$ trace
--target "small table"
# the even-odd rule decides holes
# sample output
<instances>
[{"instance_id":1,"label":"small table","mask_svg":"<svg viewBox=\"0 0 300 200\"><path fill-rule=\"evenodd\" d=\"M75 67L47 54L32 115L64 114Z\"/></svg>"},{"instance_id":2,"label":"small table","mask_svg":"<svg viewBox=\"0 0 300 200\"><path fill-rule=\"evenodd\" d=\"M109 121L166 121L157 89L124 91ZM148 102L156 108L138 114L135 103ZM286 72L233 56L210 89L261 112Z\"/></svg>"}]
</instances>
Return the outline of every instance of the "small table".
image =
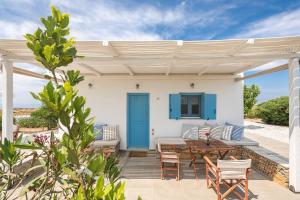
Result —
<instances>
[{"instance_id":1,"label":"small table","mask_svg":"<svg viewBox=\"0 0 300 200\"><path fill-rule=\"evenodd\" d=\"M189 147L192 152L196 152L202 156L202 157L206 154L213 152L217 152L219 156L220 159L224 159L227 154L230 150L234 150L234 147L230 146L219 140L212 140L209 145L207 145L205 140L190 140L186 141L186 143Z\"/></svg>"},{"instance_id":2,"label":"small table","mask_svg":"<svg viewBox=\"0 0 300 200\"><path fill-rule=\"evenodd\" d=\"M197 172L197 164L202 164L196 162L197 158L197 154L201 156L200 157L202 160L203 158L206 154L214 152L218 153L220 159L224 159L227 154L229 151L234 149L234 147L228 145L218 140L214 140L210 141L210 143L208 146L205 140L189 140L185 142L188 146L189 147L192 161L191 161L189 166L191 167L192 164L194 164L194 171L196 179L198 179Z\"/></svg>"}]
</instances>

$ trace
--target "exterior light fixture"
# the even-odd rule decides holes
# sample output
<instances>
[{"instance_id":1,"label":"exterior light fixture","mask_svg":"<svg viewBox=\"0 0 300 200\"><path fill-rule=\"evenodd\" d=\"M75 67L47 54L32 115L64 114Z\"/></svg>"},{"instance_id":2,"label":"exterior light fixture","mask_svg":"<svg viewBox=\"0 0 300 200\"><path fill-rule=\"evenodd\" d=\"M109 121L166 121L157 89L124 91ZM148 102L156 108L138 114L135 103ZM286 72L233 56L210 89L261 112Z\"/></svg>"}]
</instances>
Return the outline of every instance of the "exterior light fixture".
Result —
<instances>
[{"instance_id":1,"label":"exterior light fixture","mask_svg":"<svg viewBox=\"0 0 300 200\"><path fill-rule=\"evenodd\" d=\"M92 83L88 83L88 87L91 88L93 87L93 84Z\"/></svg>"},{"instance_id":2,"label":"exterior light fixture","mask_svg":"<svg viewBox=\"0 0 300 200\"><path fill-rule=\"evenodd\" d=\"M194 88L195 84L193 83L191 83L190 86L192 89Z\"/></svg>"},{"instance_id":3,"label":"exterior light fixture","mask_svg":"<svg viewBox=\"0 0 300 200\"><path fill-rule=\"evenodd\" d=\"M140 85L140 84L137 83L136 85L136 89L139 89Z\"/></svg>"}]
</instances>

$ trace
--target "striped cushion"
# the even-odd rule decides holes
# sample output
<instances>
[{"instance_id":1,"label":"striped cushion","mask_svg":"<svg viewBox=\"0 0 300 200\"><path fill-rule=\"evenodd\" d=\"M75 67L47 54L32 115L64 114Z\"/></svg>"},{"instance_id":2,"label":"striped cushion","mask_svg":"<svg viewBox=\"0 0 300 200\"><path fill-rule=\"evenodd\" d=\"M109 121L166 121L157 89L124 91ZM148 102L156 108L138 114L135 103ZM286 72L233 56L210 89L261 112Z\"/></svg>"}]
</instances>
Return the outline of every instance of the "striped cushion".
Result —
<instances>
[{"instance_id":1,"label":"striped cushion","mask_svg":"<svg viewBox=\"0 0 300 200\"><path fill-rule=\"evenodd\" d=\"M117 127L115 126L104 126L103 129L103 140L106 141L116 140L118 139L117 134Z\"/></svg>"},{"instance_id":2,"label":"striped cushion","mask_svg":"<svg viewBox=\"0 0 300 200\"><path fill-rule=\"evenodd\" d=\"M207 139L207 136L205 134L208 132L210 132L211 127L207 126L199 126L198 131L198 139Z\"/></svg>"},{"instance_id":3,"label":"striped cushion","mask_svg":"<svg viewBox=\"0 0 300 200\"><path fill-rule=\"evenodd\" d=\"M213 125L205 124L208 125L211 127L210 134L211 138L216 139L220 139L222 138L223 128L224 130L224 125L216 124Z\"/></svg>"},{"instance_id":4,"label":"striped cushion","mask_svg":"<svg viewBox=\"0 0 300 200\"><path fill-rule=\"evenodd\" d=\"M198 126L196 125L187 124L183 124L182 127L182 138L186 139L197 140L198 140Z\"/></svg>"},{"instance_id":5,"label":"striped cushion","mask_svg":"<svg viewBox=\"0 0 300 200\"><path fill-rule=\"evenodd\" d=\"M239 126L232 124L226 122L225 125L233 126L233 128L231 136L231 140L236 140L240 141L243 138L244 134L244 127L240 126Z\"/></svg>"},{"instance_id":6,"label":"striped cushion","mask_svg":"<svg viewBox=\"0 0 300 200\"><path fill-rule=\"evenodd\" d=\"M233 130L233 126L231 126L225 125L223 130L222 137L223 140L231 140L232 130Z\"/></svg>"}]
</instances>

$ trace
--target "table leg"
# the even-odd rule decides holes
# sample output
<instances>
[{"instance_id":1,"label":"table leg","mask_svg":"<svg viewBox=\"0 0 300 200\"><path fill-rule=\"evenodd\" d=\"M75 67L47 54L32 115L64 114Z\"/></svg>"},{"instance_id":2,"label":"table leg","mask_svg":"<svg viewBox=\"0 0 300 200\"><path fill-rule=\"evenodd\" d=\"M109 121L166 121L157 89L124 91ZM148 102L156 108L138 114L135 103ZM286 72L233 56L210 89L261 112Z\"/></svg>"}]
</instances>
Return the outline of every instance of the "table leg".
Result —
<instances>
[{"instance_id":1,"label":"table leg","mask_svg":"<svg viewBox=\"0 0 300 200\"><path fill-rule=\"evenodd\" d=\"M227 154L229 151L228 149L227 152L226 150L223 154L221 153L223 152L219 151L219 155L220 159L224 159Z\"/></svg>"}]
</instances>

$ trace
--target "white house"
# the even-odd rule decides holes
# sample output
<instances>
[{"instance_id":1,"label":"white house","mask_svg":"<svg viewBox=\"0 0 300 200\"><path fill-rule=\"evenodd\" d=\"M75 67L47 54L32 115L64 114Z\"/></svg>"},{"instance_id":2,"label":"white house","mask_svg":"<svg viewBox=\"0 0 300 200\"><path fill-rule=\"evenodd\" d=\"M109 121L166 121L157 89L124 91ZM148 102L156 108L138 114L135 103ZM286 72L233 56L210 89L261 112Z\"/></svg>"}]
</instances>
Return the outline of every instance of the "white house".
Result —
<instances>
[{"instance_id":1,"label":"white house","mask_svg":"<svg viewBox=\"0 0 300 200\"><path fill-rule=\"evenodd\" d=\"M293 37L204 41L79 41L76 46L80 55L86 56L84 59L78 59L65 69L78 69L85 77L85 81L79 86L80 94L86 96L88 106L92 108L92 113L95 117L97 122L118 125L121 139L121 149L134 148L154 148L154 137L175 137L180 135L180 131L182 123L200 123L206 120L215 122L229 122L239 125L243 125L243 80L252 77L285 69L289 69L290 93L290 185L293 190L300 192L300 164L299 93L299 64L300 36ZM13 72L43 79L43 75L15 67L13 63L20 62L37 64L32 54L27 48L24 41L16 40L0 40L0 60L2 64L3 82L3 136L12 139L12 120ZM289 63L251 75L243 76L243 72L253 69L263 64L279 59L289 59Z\"/></svg>"},{"instance_id":2,"label":"white house","mask_svg":"<svg viewBox=\"0 0 300 200\"><path fill-rule=\"evenodd\" d=\"M164 77L142 78L108 79L100 77L86 77L86 79L79 87L80 94L87 97L87 105L92 108L92 113L96 118L96 122L105 123L119 126L119 132L121 139L121 149L134 148L147 148L155 149L155 144L154 139L158 137L176 137L180 136L182 123L200 123L203 119L211 121L225 122L229 122L241 125L243 124L243 85L242 81L235 82L232 78L199 80L195 77L186 77L180 78ZM216 99L209 99L207 94L215 95ZM172 102L173 95L179 99ZM178 116L173 117L172 115L178 112Z\"/></svg>"}]
</instances>

